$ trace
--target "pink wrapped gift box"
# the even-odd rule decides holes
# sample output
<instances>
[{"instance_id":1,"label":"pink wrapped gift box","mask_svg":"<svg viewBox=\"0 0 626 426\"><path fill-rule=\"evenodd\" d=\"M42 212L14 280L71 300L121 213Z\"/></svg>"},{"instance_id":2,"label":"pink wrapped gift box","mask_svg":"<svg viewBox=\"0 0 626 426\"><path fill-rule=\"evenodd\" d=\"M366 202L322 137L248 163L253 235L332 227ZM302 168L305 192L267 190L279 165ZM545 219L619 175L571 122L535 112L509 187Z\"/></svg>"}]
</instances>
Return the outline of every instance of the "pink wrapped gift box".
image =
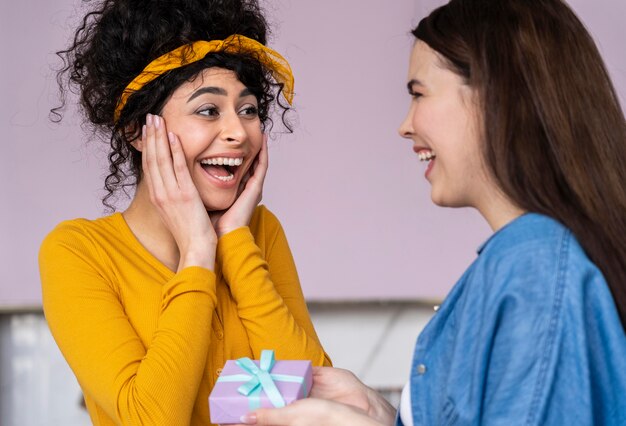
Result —
<instances>
[{"instance_id":1,"label":"pink wrapped gift box","mask_svg":"<svg viewBox=\"0 0 626 426\"><path fill-rule=\"evenodd\" d=\"M273 361L273 351L263 351L260 361L252 361L247 358L227 361L209 397L209 406L212 423L221 424L241 423L241 416L262 407L270 408L285 405L308 396L312 383L312 370L310 361L287 360Z\"/></svg>"}]
</instances>

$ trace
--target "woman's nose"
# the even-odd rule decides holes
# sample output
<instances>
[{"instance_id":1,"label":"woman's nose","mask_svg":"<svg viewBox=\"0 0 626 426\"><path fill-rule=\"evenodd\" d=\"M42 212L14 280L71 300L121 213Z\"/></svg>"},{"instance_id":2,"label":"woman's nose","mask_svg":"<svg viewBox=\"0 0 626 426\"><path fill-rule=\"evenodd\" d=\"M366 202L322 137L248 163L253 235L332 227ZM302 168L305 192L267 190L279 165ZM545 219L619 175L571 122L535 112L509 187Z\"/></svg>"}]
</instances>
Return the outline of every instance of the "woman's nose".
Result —
<instances>
[{"instance_id":1,"label":"woman's nose","mask_svg":"<svg viewBox=\"0 0 626 426\"><path fill-rule=\"evenodd\" d=\"M230 114L224 118L223 123L222 133L222 137L225 141L232 142L241 142L245 141L247 134L244 127L241 122L238 114Z\"/></svg>"},{"instance_id":2,"label":"woman's nose","mask_svg":"<svg viewBox=\"0 0 626 426\"><path fill-rule=\"evenodd\" d=\"M399 135L403 138L411 138L414 132L414 131L412 123L412 116L411 111L410 109L400 126L398 130Z\"/></svg>"}]
</instances>

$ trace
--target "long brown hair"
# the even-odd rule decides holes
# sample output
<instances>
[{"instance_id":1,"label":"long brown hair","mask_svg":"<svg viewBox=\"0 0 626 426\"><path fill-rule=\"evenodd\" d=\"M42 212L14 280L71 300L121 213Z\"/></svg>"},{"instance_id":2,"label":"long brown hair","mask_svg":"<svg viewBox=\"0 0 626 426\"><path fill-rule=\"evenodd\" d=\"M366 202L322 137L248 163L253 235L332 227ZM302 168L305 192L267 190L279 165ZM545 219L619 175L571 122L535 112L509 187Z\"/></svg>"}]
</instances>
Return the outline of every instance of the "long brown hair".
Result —
<instances>
[{"instance_id":1,"label":"long brown hair","mask_svg":"<svg viewBox=\"0 0 626 426\"><path fill-rule=\"evenodd\" d=\"M599 267L607 281L618 309L622 324L626 329L626 121L607 71L594 42L582 23L565 3L559 0L451 0L448 4L435 10L413 30L413 35L426 43L446 59L451 70L462 76L469 85L477 90L483 111L484 151L486 161L501 189L522 209L554 217L571 230L594 263Z\"/></svg>"}]
</instances>

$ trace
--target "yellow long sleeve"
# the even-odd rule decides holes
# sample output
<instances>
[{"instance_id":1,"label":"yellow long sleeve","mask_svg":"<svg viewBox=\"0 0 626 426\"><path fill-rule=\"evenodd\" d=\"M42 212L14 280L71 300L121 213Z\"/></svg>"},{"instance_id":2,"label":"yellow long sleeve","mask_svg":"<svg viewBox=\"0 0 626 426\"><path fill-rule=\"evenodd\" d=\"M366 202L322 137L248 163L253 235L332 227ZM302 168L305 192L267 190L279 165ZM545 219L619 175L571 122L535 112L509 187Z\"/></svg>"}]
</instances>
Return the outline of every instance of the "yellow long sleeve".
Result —
<instances>
[{"instance_id":1,"label":"yellow long sleeve","mask_svg":"<svg viewBox=\"0 0 626 426\"><path fill-rule=\"evenodd\" d=\"M278 221L267 209L259 207L249 227L237 229L219 240L216 273L195 266L175 273L156 260L134 237L120 213L93 221L79 219L62 223L45 239L40 252L40 266L45 314L54 337L81 385L92 421L96 425L209 425L208 396L225 360L256 355L264 348L276 349L279 359L309 359L316 365L329 364L310 321L286 239Z\"/></svg>"}]
</instances>

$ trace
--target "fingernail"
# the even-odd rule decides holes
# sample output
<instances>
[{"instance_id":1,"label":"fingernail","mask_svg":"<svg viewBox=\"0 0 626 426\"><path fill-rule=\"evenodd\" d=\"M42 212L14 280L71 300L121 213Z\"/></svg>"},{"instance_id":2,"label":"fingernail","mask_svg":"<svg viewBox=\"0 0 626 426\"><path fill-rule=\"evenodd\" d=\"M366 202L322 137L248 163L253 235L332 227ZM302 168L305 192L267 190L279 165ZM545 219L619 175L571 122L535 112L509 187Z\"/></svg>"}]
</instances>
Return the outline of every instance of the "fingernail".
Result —
<instances>
[{"instance_id":1,"label":"fingernail","mask_svg":"<svg viewBox=\"0 0 626 426\"><path fill-rule=\"evenodd\" d=\"M150 126L153 124L153 116L151 114L147 114L146 119L146 123L149 127Z\"/></svg>"},{"instance_id":2,"label":"fingernail","mask_svg":"<svg viewBox=\"0 0 626 426\"><path fill-rule=\"evenodd\" d=\"M171 145L174 145L175 143L175 137L173 133L172 132L168 132L168 139Z\"/></svg>"},{"instance_id":3,"label":"fingernail","mask_svg":"<svg viewBox=\"0 0 626 426\"><path fill-rule=\"evenodd\" d=\"M242 416L241 415L240 421L245 424L253 425L257 423L257 418L256 414L252 413L250 413Z\"/></svg>"},{"instance_id":4,"label":"fingernail","mask_svg":"<svg viewBox=\"0 0 626 426\"><path fill-rule=\"evenodd\" d=\"M161 119L158 115L156 116L154 116L154 120L155 126L158 130L159 127L160 129Z\"/></svg>"}]
</instances>

